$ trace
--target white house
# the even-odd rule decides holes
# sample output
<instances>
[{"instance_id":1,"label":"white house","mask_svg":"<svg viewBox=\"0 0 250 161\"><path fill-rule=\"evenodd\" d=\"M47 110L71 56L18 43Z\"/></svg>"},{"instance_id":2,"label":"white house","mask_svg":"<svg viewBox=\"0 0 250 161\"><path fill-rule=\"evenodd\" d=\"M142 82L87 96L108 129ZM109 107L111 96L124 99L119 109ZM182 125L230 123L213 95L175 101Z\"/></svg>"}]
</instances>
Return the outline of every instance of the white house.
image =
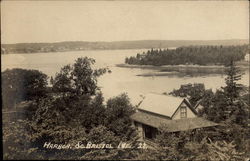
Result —
<instances>
[{"instance_id":1,"label":"white house","mask_svg":"<svg viewBox=\"0 0 250 161\"><path fill-rule=\"evenodd\" d=\"M216 126L217 124L197 116L197 112L191 105L187 99L168 95L154 94L149 93L145 97L145 98L139 106L136 112L131 117L133 124L137 129L141 140L148 139L154 139L158 131L158 128L164 126L168 132L175 132L188 130L207 127ZM197 104L196 107L200 107Z\"/></svg>"}]
</instances>

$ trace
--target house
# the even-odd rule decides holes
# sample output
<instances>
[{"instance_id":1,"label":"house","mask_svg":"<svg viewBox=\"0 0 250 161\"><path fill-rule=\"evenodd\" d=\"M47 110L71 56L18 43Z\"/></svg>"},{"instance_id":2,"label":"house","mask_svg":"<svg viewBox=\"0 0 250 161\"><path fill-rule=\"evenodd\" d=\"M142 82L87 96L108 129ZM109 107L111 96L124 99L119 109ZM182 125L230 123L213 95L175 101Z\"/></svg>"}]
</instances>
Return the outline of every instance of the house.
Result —
<instances>
[{"instance_id":1,"label":"house","mask_svg":"<svg viewBox=\"0 0 250 161\"><path fill-rule=\"evenodd\" d=\"M141 140L149 140L155 138L159 128L164 126L165 130L172 132L176 132L189 130L202 128L215 126L218 124L197 116L197 111L193 108L188 100L184 98L176 97L168 95L156 94L151 93L147 94L135 113L130 117L133 121L133 125L135 126L138 131ZM198 105L195 106L199 107Z\"/></svg>"}]
</instances>

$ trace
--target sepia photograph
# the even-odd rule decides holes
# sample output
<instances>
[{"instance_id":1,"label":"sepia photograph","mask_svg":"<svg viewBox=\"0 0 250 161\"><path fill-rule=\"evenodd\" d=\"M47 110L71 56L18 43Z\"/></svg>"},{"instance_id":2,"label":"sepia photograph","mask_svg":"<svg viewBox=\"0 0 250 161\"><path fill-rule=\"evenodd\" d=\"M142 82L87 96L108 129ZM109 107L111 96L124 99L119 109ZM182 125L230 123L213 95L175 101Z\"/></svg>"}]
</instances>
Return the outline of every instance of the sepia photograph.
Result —
<instances>
[{"instance_id":1,"label":"sepia photograph","mask_svg":"<svg viewBox=\"0 0 250 161\"><path fill-rule=\"evenodd\" d=\"M3 160L171 160L246 161L250 160L250 118L249 71L250 66L249 37L249 2L245 0L218 0L212 1L174 0L97 0L93 1L83 0L1 0L1 65L2 149Z\"/></svg>"}]
</instances>

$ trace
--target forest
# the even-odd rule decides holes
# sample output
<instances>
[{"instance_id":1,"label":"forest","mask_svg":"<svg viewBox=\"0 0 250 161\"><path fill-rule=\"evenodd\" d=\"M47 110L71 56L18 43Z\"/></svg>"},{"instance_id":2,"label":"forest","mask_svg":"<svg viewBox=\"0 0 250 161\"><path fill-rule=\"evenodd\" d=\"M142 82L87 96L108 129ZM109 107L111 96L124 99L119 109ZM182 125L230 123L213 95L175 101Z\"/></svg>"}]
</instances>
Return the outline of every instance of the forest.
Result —
<instances>
[{"instance_id":1,"label":"forest","mask_svg":"<svg viewBox=\"0 0 250 161\"><path fill-rule=\"evenodd\" d=\"M135 56L128 57L124 60L126 64L141 65L152 65L156 66L169 65L225 65L232 59L235 61L239 61L243 60L249 49L249 45L239 45L237 46L193 46L179 47L175 49L153 49L146 51L148 52L139 53L134 57Z\"/></svg>"},{"instance_id":2,"label":"forest","mask_svg":"<svg viewBox=\"0 0 250 161\"><path fill-rule=\"evenodd\" d=\"M192 104L196 104L199 100L204 107L199 113L200 117L204 117L212 121L216 122L221 126L210 129L200 129L189 131L181 132L177 134L170 133L162 128L155 141L156 146L153 148L138 148L139 141L136 129L131 124L130 115L134 113L137 107L131 104L129 97L125 94L121 94L104 102L103 96L101 91L97 84L98 77L111 71L107 68L93 69L92 66L96 60L86 57L82 57L77 59L73 65L66 65L59 70L54 77L49 78L46 74L36 70L17 69L6 70L1 73L2 80L3 132L3 159L44 159L57 160L61 159L88 160L195 160L245 160L250 158L249 151L250 143L249 132L250 134L249 121L249 88L237 83L241 78L242 74L239 68L235 65L234 61L230 61L225 72L227 76L225 80L226 85L214 92L210 89L205 89L204 84L186 84L168 94L181 97L187 97ZM90 142L96 144L106 144L119 145L120 142L125 142L130 144L132 148L59 149L45 148L44 143L75 145L79 142L86 144ZM14 114L23 114L23 117L10 120L4 114L13 110L20 111ZM23 102L27 102L27 106L19 106Z\"/></svg>"}]
</instances>

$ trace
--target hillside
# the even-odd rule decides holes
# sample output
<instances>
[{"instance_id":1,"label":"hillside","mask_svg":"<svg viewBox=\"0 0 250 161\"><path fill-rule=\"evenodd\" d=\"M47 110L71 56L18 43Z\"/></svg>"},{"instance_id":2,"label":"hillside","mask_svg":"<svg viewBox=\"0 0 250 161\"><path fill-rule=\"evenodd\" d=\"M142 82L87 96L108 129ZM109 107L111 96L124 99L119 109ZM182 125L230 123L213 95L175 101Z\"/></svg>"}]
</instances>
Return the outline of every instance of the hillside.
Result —
<instances>
[{"instance_id":1,"label":"hillside","mask_svg":"<svg viewBox=\"0 0 250 161\"><path fill-rule=\"evenodd\" d=\"M1 53L5 54L14 53L29 53L50 52L74 51L81 50L105 50L126 49L130 49L161 48L178 47L182 46L199 45L221 45L225 46L232 45L238 45L249 44L249 40L245 39L232 39L230 40L147 40L129 41L125 41L103 42L97 42L77 41L73 41L50 43L28 43L6 44L1 44Z\"/></svg>"}]
</instances>

